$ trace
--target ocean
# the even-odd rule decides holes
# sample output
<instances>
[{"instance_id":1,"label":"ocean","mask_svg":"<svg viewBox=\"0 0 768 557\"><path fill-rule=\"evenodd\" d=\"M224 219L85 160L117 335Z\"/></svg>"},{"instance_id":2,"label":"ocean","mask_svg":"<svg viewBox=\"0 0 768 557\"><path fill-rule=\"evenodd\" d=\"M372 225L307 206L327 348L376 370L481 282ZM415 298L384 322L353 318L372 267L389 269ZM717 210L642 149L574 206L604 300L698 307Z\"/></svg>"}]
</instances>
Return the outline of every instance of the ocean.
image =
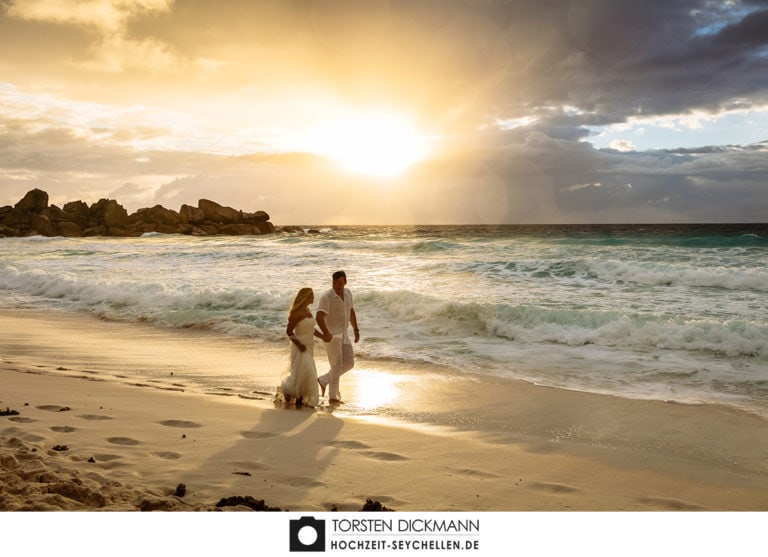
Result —
<instances>
[{"instance_id":1,"label":"ocean","mask_svg":"<svg viewBox=\"0 0 768 557\"><path fill-rule=\"evenodd\" d=\"M426 363L450 373L513 378L553 387L631 398L725 404L768 416L768 224L726 224L718 225L387 226L326 227L264 236L198 237L152 234L137 238L0 238L0 308L55 310L91 315L102 320L144 323L154 327L191 329L287 350L285 335L286 314L295 293L306 285L318 294L330 287L332 271L346 270L363 337L355 352L366 360L417 366ZM246 369L226 380L245 391L254 387ZM321 374L328 367L318 344L315 354ZM207 376L211 389L220 380Z\"/></svg>"}]
</instances>

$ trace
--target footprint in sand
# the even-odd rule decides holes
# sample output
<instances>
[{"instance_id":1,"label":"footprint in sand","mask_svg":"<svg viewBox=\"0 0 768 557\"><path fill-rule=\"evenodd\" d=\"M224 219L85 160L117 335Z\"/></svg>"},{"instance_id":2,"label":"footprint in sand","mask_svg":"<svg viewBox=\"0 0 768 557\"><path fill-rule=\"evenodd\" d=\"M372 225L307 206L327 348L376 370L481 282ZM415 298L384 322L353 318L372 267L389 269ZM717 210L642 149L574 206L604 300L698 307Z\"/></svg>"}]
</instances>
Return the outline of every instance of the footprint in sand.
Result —
<instances>
[{"instance_id":1,"label":"footprint in sand","mask_svg":"<svg viewBox=\"0 0 768 557\"><path fill-rule=\"evenodd\" d=\"M460 476L465 477L470 477L484 479L494 479L502 477L496 474L475 469L457 469L453 471L453 472Z\"/></svg>"},{"instance_id":2,"label":"footprint in sand","mask_svg":"<svg viewBox=\"0 0 768 557\"><path fill-rule=\"evenodd\" d=\"M704 510L702 507L682 501L676 499L647 497L638 499L640 503L656 507L661 507L665 509L677 511L689 511Z\"/></svg>"},{"instance_id":3,"label":"footprint in sand","mask_svg":"<svg viewBox=\"0 0 768 557\"><path fill-rule=\"evenodd\" d=\"M43 405L35 407L38 408L36 409L54 412L62 412L71 410L68 406L50 405Z\"/></svg>"},{"instance_id":4,"label":"footprint in sand","mask_svg":"<svg viewBox=\"0 0 768 557\"><path fill-rule=\"evenodd\" d=\"M240 468L251 471L250 472L267 470L269 468L263 464L257 462L245 461L234 461L229 463L235 468Z\"/></svg>"},{"instance_id":5,"label":"footprint in sand","mask_svg":"<svg viewBox=\"0 0 768 557\"><path fill-rule=\"evenodd\" d=\"M534 489L556 493L573 493L579 491L579 489L574 487L560 484L552 483L536 482L529 485Z\"/></svg>"},{"instance_id":6,"label":"footprint in sand","mask_svg":"<svg viewBox=\"0 0 768 557\"><path fill-rule=\"evenodd\" d=\"M140 444L140 442L134 439L126 437L112 437L105 439L110 443L118 445L134 446Z\"/></svg>"},{"instance_id":7,"label":"footprint in sand","mask_svg":"<svg viewBox=\"0 0 768 557\"><path fill-rule=\"evenodd\" d=\"M160 424L168 427L185 428L199 428L204 426L195 422L190 421L178 420L167 420L159 422Z\"/></svg>"},{"instance_id":8,"label":"footprint in sand","mask_svg":"<svg viewBox=\"0 0 768 557\"><path fill-rule=\"evenodd\" d=\"M277 434L269 432L253 431L240 432L242 436L249 439L260 439L269 438L277 436Z\"/></svg>"},{"instance_id":9,"label":"footprint in sand","mask_svg":"<svg viewBox=\"0 0 768 557\"><path fill-rule=\"evenodd\" d=\"M410 460L406 457L395 453L362 449L370 449L371 445L355 440L345 440L341 441L332 442L332 445L339 447L356 450L360 450L363 455L380 460L389 461L401 461Z\"/></svg>"},{"instance_id":10,"label":"footprint in sand","mask_svg":"<svg viewBox=\"0 0 768 557\"><path fill-rule=\"evenodd\" d=\"M100 415L95 415L90 414L86 415L82 415L78 416L79 418L87 420L112 420L113 418L108 416Z\"/></svg>"},{"instance_id":11,"label":"footprint in sand","mask_svg":"<svg viewBox=\"0 0 768 557\"><path fill-rule=\"evenodd\" d=\"M61 433L68 433L76 431L76 428L69 426L52 426L50 429L53 431Z\"/></svg>"},{"instance_id":12,"label":"footprint in sand","mask_svg":"<svg viewBox=\"0 0 768 557\"><path fill-rule=\"evenodd\" d=\"M389 461L401 461L410 460L406 457L398 454L386 452L372 451L362 451L361 454L373 458L380 460Z\"/></svg>"},{"instance_id":13,"label":"footprint in sand","mask_svg":"<svg viewBox=\"0 0 768 557\"><path fill-rule=\"evenodd\" d=\"M18 423L32 423L38 421L34 419L26 417L22 417L16 416L18 417L12 417L8 418L9 420L10 421Z\"/></svg>"},{"instance_id":14,"label":"footprint in sand","mask_svg":"<svg viewBox=\"0 0 768 557\"><path fill-rule=\"evenodd\" d=\"M123 457L119 455L109 454L96 454L92 456L94 457L94 459L98 462L105 462L122 459Z\"/></svg>"},{"instance_id":15,"label":"footprint in sand","mask_svg":"<svg viewBox=\"0 0 768 557\"><path fill-rule=\"evenodd\" d=\"M170 451L164 451L152 453L152 455L167 460L175 460L181 458L182 454Z\"/></svg>"},{"instance_id":16,"label":"footprint in sand","mask_svg":"<svg viewBox=\"0 0 768 557\"><path fill-rule=\"evenodd\" d=\"M344 448L355 449L364 449L371 448L371 446L365 443L359 441L351 440L344 441L337 441L332 443L332 445Z\"/></svg>"},{"instance_id":17,"label":"footprint in sand","mask_svg":"<svg viewBox=\"0 0 768 557\"><path fill-rule=\"evenodd\" d=\"M324 487L328 485L324 482L320 481L315 478L301 477L295 477L282 480L282 482L294 487L307 487L307 488Z\"/></svg>"},{"instance_id":18,"label":"footprint in sand","mask_svg":"<svg viewBox=\"0 0 768 557\"><path fill-rule=\"evenodd\" d=\"M123 460L122 456L110 454L95 454L87 460L90 464L94 464L100 468L106 470L130 467L130 463Z\"/></svg>"}]
</instances>

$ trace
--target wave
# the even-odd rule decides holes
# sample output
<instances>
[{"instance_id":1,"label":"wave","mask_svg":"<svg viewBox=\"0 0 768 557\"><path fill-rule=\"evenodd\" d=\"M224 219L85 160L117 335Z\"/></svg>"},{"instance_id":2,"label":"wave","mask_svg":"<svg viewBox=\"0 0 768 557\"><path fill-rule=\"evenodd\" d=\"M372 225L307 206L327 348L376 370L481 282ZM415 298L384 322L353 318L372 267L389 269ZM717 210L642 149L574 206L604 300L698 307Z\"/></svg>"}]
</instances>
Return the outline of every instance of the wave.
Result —
<instances>
[{"instance_id":1,"label":"wave","mask_svg":"<svg viewBox=\"0 0 768 557\"><path fill-rule=\"evenodd\" d=\"M665 350L682 350L734 357L768 359L768 326L764 323L730 319L726 320L685 319L671 315L642 315L637 313L595 310L585 307L568 309L543 307L530 305L463 303L443 300L411 292L378 292L365 294L362 299L368 312L376 311L375 319L400 324L394 336L401 342L411 344L410 335L421 334L432 343L438 338L441 342L478 337L523 343L550 343L570 346L595 345L640 351Z\"/></svg>"},{"instance_id":2,"label":"wave","mask_svg":"<svg viewBox=\"0 0 768 557\"><path fill-rule=\"evenodd\" d=\"M481 275L495 276L503 279L519 275L521 279L574 279L590 281L598 281L611 284L631 284L643 286L679 286L713 288L729 290L768 291L768 270L761 266L757 267L701 266L694 263L667 263L655 261L647 261L587 258L574 258L570 259L505 261L462 263L456 269Z\"/></svg>"},{"instance_id":3,"label":"wave","mask_svg":"<svg viewBox=\"0 0 768 557\"><path fill-rule=\"evenodd\" d=\"M647 236L603 237L569 238L558 239L554 243L565 245L577 245L612 247L631 246L662 247L676 247L710 249L748 248L755 247L768 247L768 237L757 234L747 233L724 236L695 236L691 237Z\"/></svg>"},{"instance_id":4,"label":"wave","mask_svg":"<svg viewBox=\"0 0 768 557\"><path fill-rule=\"evenodd\" d=\"M747 247L768 247L768 226L764 223L734 223L730 224L683 224L639 225L589 225L557 226L547 227L538 233L546 232L552 237L553 243L568 245L606 246L618 246L672 247L713 249Z\"/></svg>"},{"instance_id":5,"label":"wave","mask_svg":"<svg viewBox=\"0 0 768 557\"><path fill-rule=\"evenodd\" d=\"M629 283L648 286L686 286L719 288L730 290L751 290L768 291L768 272L763 268L734 268L722 266L702 266L687 264L610 260L605 261L591 260L584 262L587 269L585 275L617 283Z\"/></svg>"},{"instance_id":6,"label":"wave","mask_svg":"<svg viewBox=\"0 0 768 557\"><path fill-rule=\"evenodd\" d=\"M681 350L709 353L732 357L754 357L762 359L768 358L768 327L761 324L735 320L722 322L701 320L681 320L659 317L650 318L636 315L609 313L603 314L589 311L571 312L544 310L537 308L532 311L534 317L517 321L494 318L487 322L489 331L498 336L528 342L550 342L574 346L592 344L632 349L636 351L667 350Z\"/></svg>"},{"instance_id":7,"label":"wave","mask_svg":"<svg viewBox=\"0 0 768 557\"><path fill-rule=\"evenodd\" d=\"M83 278L74 273L68 276L51 276L43 270L23 271L8 265L1 267L0 289L12 292L16 298L33 304L42 303L68 309L88 312L99 318L151 323L162 327L210 329L241 336L255 336L271 339L277 338L277 329L285 317L286 309L290 303L290 297L241 289L228 289L212 286L193 287L188 284L169 285L161 282Z\"/></svg>"},{"instance_id":8,"label":"wave","mask_svg":"<svg viewBox=\"0 0 768 557\"><path fill-rule=\"evenodd\" d=\"M501 342L550 343L572 346L595 345L645 351L658 349L681 350L763 359L768 358L768 325L763 321L709 317L701 313L689 317L663 312L661 306L644 311L602 309L595 304L573 302L549 307L530 303L467 301L405 290L369 291L358 293L356 302L378 329L392 331L380 337L393 343L393 348L420 345L427 348L437 342L459 342L463 339L481 337ZM293 292L286 289L259 290L240 285L187 278L172 280L124 277L104 277L97 273L70 272L56 276L42 269L31 270L0 263L0 289L10 292L13 298L88 312L101 318L148 322L161 326L207 328L235 335L275 340L280 338ZM733 276L724 270L702 270L703 276L676 277L678 283L745 285L748 276L752 282L766 281L765 274ZM659 282L650 270L645 282ZM610 272L621 277L625 272L619 267ZM670 272L665 272L663 281L669 281Z\"/></svg>"}]
</instances>

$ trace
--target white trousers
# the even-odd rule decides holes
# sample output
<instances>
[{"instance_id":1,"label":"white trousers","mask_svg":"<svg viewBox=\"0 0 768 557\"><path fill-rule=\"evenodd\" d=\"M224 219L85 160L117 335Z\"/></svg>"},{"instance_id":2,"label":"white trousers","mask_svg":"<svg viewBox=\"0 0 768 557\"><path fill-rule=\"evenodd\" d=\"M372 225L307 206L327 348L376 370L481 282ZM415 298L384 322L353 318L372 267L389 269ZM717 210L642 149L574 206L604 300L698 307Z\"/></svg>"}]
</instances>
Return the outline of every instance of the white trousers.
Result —
<instances>
[{"instance_id":1,"label":"white trousers","mask_svg":"<svg viewBox=\"0 0 768 557\"><path fill-rule=\"evenodd\" d=\"M328 395L329 399L341 399L340 389L339 384L341 375L354 368L354 352L351 344L343 344L341 337L334 337L330 342L324 343L330 366L329 372L319 377L318 380L321 386L328 387Z\"/></svg>"}]
</instances>

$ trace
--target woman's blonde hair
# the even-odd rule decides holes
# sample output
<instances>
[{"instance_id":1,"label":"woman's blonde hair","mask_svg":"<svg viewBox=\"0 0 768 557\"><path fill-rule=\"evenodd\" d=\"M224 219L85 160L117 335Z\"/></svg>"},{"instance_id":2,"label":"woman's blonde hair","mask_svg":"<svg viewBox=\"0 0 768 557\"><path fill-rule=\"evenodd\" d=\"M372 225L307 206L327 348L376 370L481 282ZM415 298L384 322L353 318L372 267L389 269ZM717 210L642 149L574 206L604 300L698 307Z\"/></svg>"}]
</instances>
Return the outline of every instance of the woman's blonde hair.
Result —
<instances>
[{"instance_id":1,"label":"woman's blonde hair","mask_svg":"<svg viewBox=\"0 0 768 557\"><path fill-rule=\"evenodd\" d=\"M313 295L313 289L306 287L300 289L295 298L291 307L289 314L291 314L300 309L304 309L308 307L310 303L309 301L311 296Z\"/></svg>"}]
</instances>

